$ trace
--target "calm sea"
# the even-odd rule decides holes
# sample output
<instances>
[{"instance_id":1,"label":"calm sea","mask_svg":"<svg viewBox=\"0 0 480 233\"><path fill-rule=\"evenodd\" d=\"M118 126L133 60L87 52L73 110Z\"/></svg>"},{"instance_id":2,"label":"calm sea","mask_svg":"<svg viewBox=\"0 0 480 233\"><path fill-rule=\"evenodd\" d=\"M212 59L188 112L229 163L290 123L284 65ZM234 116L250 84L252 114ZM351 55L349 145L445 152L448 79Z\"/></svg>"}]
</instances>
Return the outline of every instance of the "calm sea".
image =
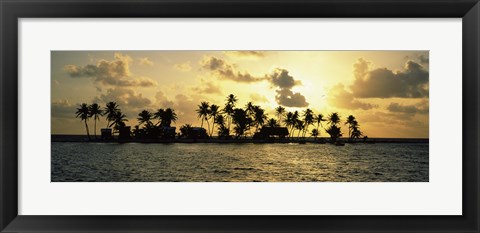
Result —
<instances>
[{"instance_id":1,"label":"calm sea","mask_svg":"<svg viewBox=\"0 0 480 233\"><path fill-rule=\"evenodd\" d=\"M178 143L174 144L103 143L52 142L52 160L51 181L56 182L167 182L324 182L429 182L429 143L406 143L348 144L341 146L326 144L226 144L203 143L191 144Z\"/></svg>"}]
</instances>

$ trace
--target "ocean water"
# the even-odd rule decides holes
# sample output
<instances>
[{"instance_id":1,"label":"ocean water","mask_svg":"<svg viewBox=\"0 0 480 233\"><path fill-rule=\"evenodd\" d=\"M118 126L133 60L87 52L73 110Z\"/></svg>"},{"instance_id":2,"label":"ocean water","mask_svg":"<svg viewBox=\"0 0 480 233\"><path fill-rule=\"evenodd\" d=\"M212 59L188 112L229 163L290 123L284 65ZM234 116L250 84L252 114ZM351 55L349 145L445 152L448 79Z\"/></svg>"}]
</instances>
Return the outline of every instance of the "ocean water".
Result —
<instances>
[{"instance_id":1,"label":"ocean water","mask_svg":"<svg viewBox=\"0 0 480 233\"><path fill-rule=\"evenodd\" d=\"M429 182L429 143L405 143L349 144L338 146L327 144L230 144L199 143L193 144L177 143L173 144L109 143L90 143L52 142L51 182Z\"/></svg>"}]
</instances>

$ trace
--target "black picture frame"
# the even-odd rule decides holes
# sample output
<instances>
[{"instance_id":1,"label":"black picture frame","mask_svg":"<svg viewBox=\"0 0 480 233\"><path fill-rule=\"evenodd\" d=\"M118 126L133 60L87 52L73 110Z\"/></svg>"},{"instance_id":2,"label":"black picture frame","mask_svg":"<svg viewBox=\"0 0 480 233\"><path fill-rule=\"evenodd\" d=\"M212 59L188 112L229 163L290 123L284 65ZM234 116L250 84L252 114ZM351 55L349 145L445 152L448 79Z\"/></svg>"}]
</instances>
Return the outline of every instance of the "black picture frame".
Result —
<instances>
[{"instance_id":1,"label":"black picture frame","mask_svg":"<svg viewBox=\"0 0 480 233\"><path fill-rule=\"evenodd\" d=\"M0 101L0 228L1 232L253 232L479 232L479 157L478 150L479 136L479 80L480 6L477 0L295 0L144 0L140 1L130 0L107 1L81 0L0 0L1 27L0 86L1 90ZM463 182L462 216L30 216L18 215L18 147L18 71L18 18L57 18L59 17L72 18L168 17L237 17L284 18L297 17L320 18L324 17L347 18L357 17L382 18L462 18L463 75L462 79L463 115Z\"/></svg>"}]
</instances>

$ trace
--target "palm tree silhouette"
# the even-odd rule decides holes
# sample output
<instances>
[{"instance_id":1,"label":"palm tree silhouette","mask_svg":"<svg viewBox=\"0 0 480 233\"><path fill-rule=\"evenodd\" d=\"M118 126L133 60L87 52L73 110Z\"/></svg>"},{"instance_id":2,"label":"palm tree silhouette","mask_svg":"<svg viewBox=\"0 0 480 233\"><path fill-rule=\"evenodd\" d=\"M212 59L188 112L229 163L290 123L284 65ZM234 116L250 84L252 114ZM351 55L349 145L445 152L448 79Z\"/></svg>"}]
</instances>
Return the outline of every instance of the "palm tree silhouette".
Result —
<instances>
[{"instance_id":1,"label":"palm tree silhouette","mask_svg":"<svg viewBox=\"0 0 480 233\"><path fill-rule=\"evenodd\" d=\"M94 119L94 135L97 140L96 127L96 123L98 119L99 121L99 115L100 117L103 113L103 111L97 103L93 103L93 104L89 106L89 117L93 117Z\"/></svg>"},{"instance_id":2,"label":"palm tree silhouette","mask_svg":"<svg viewBox=\"0 0 480 233\"><path fill-rule=\"evenodd\" d=\"M153 118L158 120L157 125L163 126L162 125L162 119L165 114L165 110L162 108L158 109L153 115Z\"/></svg>"},{"instance_id":3,"label":"palm tree silhouette","mask_svg":"<svg viewBox=\"0 0 480 233\"><path fill-rule=\"evenodd\" d=\"M80 118L83 122L84 121L88 138L90 141L90 137L89 130L87 122L90 117L90 113L88 105L86 103L82 103L79 108L77 108L76 114L76 118Z\"/></svg>"},{"instance_id":4,"label":"palm tree silhouette","mask_svg":"<svg viewBox=\"0 0 480 233\"><path fill-rule=\"evenodd\" d=\"M362 135L363 137L363 133L360 131L358 126L356 124L354 127L353 125L351 138L353 139L357 139L361 137Z\"/></svg>"},{"instance_id":5,"label":"palm tree silhouette","mask_svg":"<svg viewBox=\"0 0 480 233\"><path fill-rule=\"evenodd\" d=\"M341 128L336 125L340 123L340 116L338 115L339 114L335 112L331 114L328 119L330 126L326 131L330 136L332 142L336 142L336 139L342 136L341 129Z\"/></svg>"},{"instance_id":6,"label":"palm tree silhouette","mask_svg":"<svg viewBox=\"0 0 480 233\"><path fill-rule=\"evenodd\" d=\"M128 121L128 120L125 114L124 114L119 110L118 110L113 118L113 122L109 125L109 127L114 126L114 130L118 131L121 127L125 127L125 122Z\"/></svg>"},{"instance_id":7,"label":"palm tree silhouette","mask_svg":"<svg viewBox=\"0 0 480 233\"><path fill-rule=\"evenodd\" d=\"M218 129L217 127L218 132L218 136L221 137L228 137L229 135L229 131L227 127L225 125L225 118L224 116L220 114L221 115L217 115L214 120L218 125Z\"/></svg>"},{"instance_id":8,"label":"palm tree silhouette","mask_svg":"<svg viewBox=\"0 0 480 233\"><path fill-rule=\"evenodd\" d=\"M298 139L300 137L300 133L304 130L305 125L304 121L303 121L299 119L297 119L295 125L295 129L299 130L297 136Z\"/></svg>"},{"instance_id":9,"label":"palm tree silhouette","mask_svg":"<svg viewBox=\"0 0 480 233\"><path fill-rule=\"evenodd\" d=\"M296 111L293 113L292 120L292 137L293 137L295 129L298 128L299 122L298 123L299 119L299 115L298 111Z\"/></svg>"},{"instance_id":10,"label":"palm tree silhouette","mask_svg":"<svg viewBox=\"0 0 480 233\"><path fill-rule=\"evenodd\" d=\"M339 117L338 113L335 112L331 114L328 119L329 123L329 124L334 125L338 125L336 124L340 123L340 115Z\"/></svg>"},{"instance_id":11,"label":"palm tree silhouette","mask_svg":"<svg viewBox=\"0 0 480 233\"><path fill-rule=\"evenodd\" d=\"M270 118L267 122L267 126L270 127L278 127L280 126L277 120L276 120L272 118Z\"/></svg>"},{"instance_id":12,"label":"palm tree silhouette","mask_svg":"<svg viewBox=\"0 0 480 233\"><path fill-rule=\"evenodd\" d=\"M244 136L245 131L249 130L250 126L251 125L253 121L252 118L249 117L245 110L238 108L234 109L232 120L235 125L234 129L237 138L242 136L243 134Z\"/></svg>"},{"instance_id":13,"label":"palm tree silhouette","mask_svg":"<svg viewBox=\"0 0 480 233\"><path fill-rule=\"evenodd\" d=\"M162 118L163 124L163 126L170 127L172 122L174 122L175 123L178 118L176 113L175 113L174 109L170 108L167 108Z\"/></svg>"},{"instance_id":14,"label":"palm tree silhouette","mask_svg":"<svg viewBox=\"0 0 480 233\"><path fill-rule=\"evenodd\" d=\"M288 112L286 115L286 118L284 120L286 127L290 129L289 132L289 137L291 137L292 131L292 129L295 123L294 114L292 112Z\"/></svg>"},{"instance_id":15,"label":"palm tree silhouette","mask_svg":"<svg viewBox=\"0 0 480 233\"><path fill-rule=\"evenodd\" d=\"M223 109L223 112L227 114L227 123L228 129L230 132L230 128L232 120L233 111L238 100L236 96L232 94L231 94L227 96L227 102Z\"/></svg>"},{"instance_id":16,"label":"palm tree silhouette","mask_svg":"<svg viewBox=\"0 0 480 233\"><path fill-rule=\"evenodd\" d=\"M256 127L255 132L258 132L260 127L261 125L262 127L267 119L267 115L264 113L264 109L257 105L256 105L252 107L253 115L254 123L255 121Z\"/></svg>"},{"instance_id":17,"label":"palm tree silhouette","mask_svg":"<svg viewBox=\"0 0 480 233\"><path fill-rule=\"evenodd\" d=\"M153 116L153 114L147 110L142 110L138 115L139 117L137 119L140 126L143 124L145 124L147 126L153 125L152 124L151 120Z\"/></svg>"},{"instance_id":18,"label":"palm tree silhouette","mask_svg":"<svg viewBox=\"0 0 480 233\"><path fill-rule=\"evenodd\" d=\"M325 131L330 135L332 143L333 142L336 142L336 139L342 136L341 129L341 128L334 124L333 124Z\"/></svg>"},{"instance_id":19,"label":"palm tree silhouette","mask_svg":"<svg viewBox=\"0 0 480 233\"><path fill-rule=\"evenodd\" d=\"M246 104L245 108L247 115L251 116L252 117L253 117L254 111L254 106L252 102L251 101Z\"/></svg>"},{"instance_id":20,"label":"palm tree silhouette","mask_svg":"<svg viewBox=\"0 0 480 233\"><path fill-rule=\"evenodd\" d=\"M307 131L308 131L308 127L312 124L313 124L314 120L314 114L312 110L308 108L303 112L304 119L304 123L303 136L304 138Z\"/></svg>"},{"instance_id":21,"label":"palm tree silhouette","mask_svg":"<svg viewBox=\"0 0 480 233\"><path fill-rule=\"evenodd\" d=\"M198 109L196 110L198 117L202 119L201 123L201 127L203 128L203 124L204 120L207 121L208 127L209 128L210 128L209 126L208 119L210 110L208 102L202 102L200 103L202 104L198 105Z\"/></svg>"},{"instance_id":22,"label":"palm tree silhouette","mask_svg":"<svg viewBox=\"0 0 480 233\"><path fill-rule=\"evenodd\" d=\"M216 117L220 114L219 111L219 106L214 104L213 103L210 107L209 113L208 113L213 120L211 132L209 128L210 136L211 138L212 136L214 131L215 121Z\"/></svg>"},{"instance_id":23,"label":"palm tree silhouette","mask_svg":"<svg viewBox=\"0 0 480 233\"><path fill-rule=\"evenodd\" d=\"M170 108L164 109L160 108L153 114L153 118L156 119L158 119L157 125L159 125L161 127L170 127L172 122L176 122L177 118L178 119L177 115L174 110L175 109Z\"/></svg>"},{"instance_id":24,"label":"palm tree silhouette","mask_svg":"<svg viewBox=\"0 0 480 233\"><path fill-rule=\"evenodd\" d=\"M319 133L318 129L312 129L311 134L313 137L314 135L314 140L317 140L317 138L319 134Z\"/></svg>"},{"instance_id":25,"label":"palm tree silhouette","mask_svg":"<svg viewBox=\"0 0 480 233\"><path fill-rule=\"evenodd\" d=\"M184 137L187 138L189 137L193 127L189 124L185 124L181 126L179 130L180 130L180 137Z\"/></svg>"},{"instance_id":26,"label":"palm tree silhouette","mask_svg":"<svg viewBox=\"0 0 480 233\"><path fill-rule=\"evenodd\" d=\"M282 117L285 113L285 108L281 106L277 106L279 107L275 108L275 113L277 114L277 118L279 123L282 122Z\"/></svg>"},{"instance_id":27,"label":"palm tree silhouette","mask_svg":"<svg viewBox=\"0 0 480 233\"><path fill-rule=\"evenodd\" d=\"M350 140L352 138L351 134L353 127L353 125L359 124L356 121L355 117L353 115L349 115L346 120L345 125L349 124L347 125L349 125L348 129L349 127L349 136Z\"/></svg>"},{"instance_id":28,"label":"palm tree silhouette","mask_svg":"<svg viewBox=\"0 0 480 233\"><path fill-rule=\"evenodd\" d=\"M326 118L325 120L323 114L318 114L314 119L314 120L317 124L316 128L320 136L320 131L318 131L319 126L322 126L320 127L324 128L322 124L322 122L327 121Z\"/></svg>"},{"instance_id":29,"label":"palm tree silhouette","mask_svg":"<svg viewBox=\"0 0 480 233\"><path fill-rule=\"evenodd\" d=\"M107 124L106 128L110 127L110 122L115 120L115 117L118 111L120 111L119 106L115 103L117 102L110 102L106 104L106 108L104 110L103 114L106 115Z\"/></svg>"}]
</instances>

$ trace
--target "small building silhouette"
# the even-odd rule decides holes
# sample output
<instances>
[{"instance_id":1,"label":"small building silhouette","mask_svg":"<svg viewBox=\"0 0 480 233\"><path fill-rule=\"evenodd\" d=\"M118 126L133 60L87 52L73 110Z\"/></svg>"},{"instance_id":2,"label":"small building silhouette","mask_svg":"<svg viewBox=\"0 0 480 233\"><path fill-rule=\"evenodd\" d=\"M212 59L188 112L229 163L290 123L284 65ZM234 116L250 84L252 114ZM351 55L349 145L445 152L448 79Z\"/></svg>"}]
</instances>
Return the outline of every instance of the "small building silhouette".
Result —
<instances>
[{"instance_id":1,"label":"small building silhouette","mask_svg":"<svg viewBox=\"0 0 480 233\"><path fill-rule=\"evenodd\" d=\"M288 129L285 127L269 127L263 126L260 131L254 134L253 138L256 139L263 139L276 138L280 138L282 139L289 135Z\"/></svg>"}]
</instances>

